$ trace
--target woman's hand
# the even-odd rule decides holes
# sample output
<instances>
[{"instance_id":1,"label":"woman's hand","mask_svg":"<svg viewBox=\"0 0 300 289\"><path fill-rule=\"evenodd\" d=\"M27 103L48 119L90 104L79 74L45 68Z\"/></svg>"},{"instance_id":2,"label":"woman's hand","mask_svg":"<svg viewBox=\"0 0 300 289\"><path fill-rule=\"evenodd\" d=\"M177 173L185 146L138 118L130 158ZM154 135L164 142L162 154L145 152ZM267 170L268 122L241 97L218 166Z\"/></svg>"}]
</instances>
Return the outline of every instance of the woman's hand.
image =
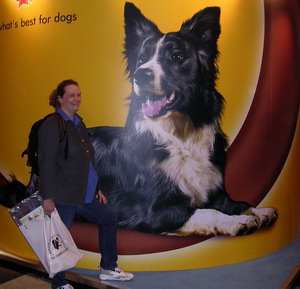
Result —
<instances>
[{"instance_id":1,"label":"woman's hand","mask_svg":"<svg viewBox=\"0 0 300 289\"><path fill-rule=\"evenodd\" d=\"M107 200L104 194L103 195L101 191L99 191L96 196L97 199L98 197L99 203L107 204Z\"/></svg>"},{"instance_id":2,"label":"woman's hand","mask_svg":"<svg viewBox=\"0 0 300 289\"><path fill-rule=\"evenodd\" d=\"M42 206L44 210L44 213L49 216L51 215L51 214L55 209L55 204L53 200L51 199L47 199L43 201Z\"/></svg>"}]
</instances>

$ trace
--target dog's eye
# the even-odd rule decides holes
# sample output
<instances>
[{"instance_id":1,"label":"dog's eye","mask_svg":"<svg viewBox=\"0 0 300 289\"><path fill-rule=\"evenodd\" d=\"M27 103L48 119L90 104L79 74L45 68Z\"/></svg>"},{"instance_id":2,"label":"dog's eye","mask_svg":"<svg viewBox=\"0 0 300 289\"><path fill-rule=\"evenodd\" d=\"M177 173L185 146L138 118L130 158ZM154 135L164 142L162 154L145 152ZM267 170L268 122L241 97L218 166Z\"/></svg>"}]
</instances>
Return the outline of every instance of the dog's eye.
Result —
<instances>
[{"instance_id":1,"label":"dog's eye","mask_svg":"<svg viewBox=\"0 0 300 289\"><path fill-rule=\"evenodd\" d=\"M184 56L181 54L176 54L172 55L172 60L178 62L180 62L184 60Z\"/></svg>"},{"instance_id":2,"label":"dog's eye","mask_svg":"<svg viewBox=\"0 0 300 289\"><path fill-rule=\"evenodd\" d=\"M145 63L146 59L144 55L140 55L139 59L138 60L139 63L141 64Z\"/></svg>"}]
</instances>

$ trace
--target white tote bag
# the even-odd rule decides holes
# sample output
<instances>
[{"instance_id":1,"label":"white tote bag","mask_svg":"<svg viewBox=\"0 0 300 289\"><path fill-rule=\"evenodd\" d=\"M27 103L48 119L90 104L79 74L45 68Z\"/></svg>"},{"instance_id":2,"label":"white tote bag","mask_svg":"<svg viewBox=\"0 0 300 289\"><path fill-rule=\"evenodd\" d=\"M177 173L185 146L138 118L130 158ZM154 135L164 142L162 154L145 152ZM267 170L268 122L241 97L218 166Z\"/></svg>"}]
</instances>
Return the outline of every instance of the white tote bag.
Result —
<instances>
[{"instance_id":1,"label":"white tote bag","mask_svg":"<svg viewBox=\"0 0 300 289\"><path fill-rule=\"evenodd\" d=\"M33 194L19 203L13 208L9 210L10 214L31 247L49 274L50 279L58 272L67 270L75 266L82 257L82 255L76 246L69 231L62 222L56 209L51 215L51 218L44 214L44 211L41 205L42 201L41 197L37 194Z\"/></svg>"},{"instance_id":2,"label":"white tote bag","mask_svg":"<svg viewBox=\"0 0 300 289\"><path fill-rule=\"evenodd\" d=\"M46 263L49 268L47 271L49 272L49 277L52 278L56 273L67 270L75 266L82 257L82 255L76 246L69 231L66 227L61 220L59 215L56 209L51 215L51 218L45 218L44 227L43 226L44 235L44 256Z\"/></svg>"}]
</instances>

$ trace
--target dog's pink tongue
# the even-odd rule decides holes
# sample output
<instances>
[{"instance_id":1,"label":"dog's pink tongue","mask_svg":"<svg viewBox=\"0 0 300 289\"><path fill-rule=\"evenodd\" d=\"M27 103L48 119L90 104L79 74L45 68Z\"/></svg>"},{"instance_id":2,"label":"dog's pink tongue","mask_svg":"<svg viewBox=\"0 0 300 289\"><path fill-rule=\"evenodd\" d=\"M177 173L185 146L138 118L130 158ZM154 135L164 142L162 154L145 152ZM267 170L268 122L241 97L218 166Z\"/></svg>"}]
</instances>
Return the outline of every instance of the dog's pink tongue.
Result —
<instances>
[{"instance_id":1,"label":"dog's pink tongue","mask_svg":"<svg viewBox=\"0 0 300 289\"><path fill-rule=\"evenodd\" d=\"M142 104L142 110L145 115L149 117L152 117L158 114L162 108L163 107L165 106L167 102L167 98L165 97L164 97L161 99L156 101L152 101L148 100L147 102Z\"/></svg>"}]
</instances>

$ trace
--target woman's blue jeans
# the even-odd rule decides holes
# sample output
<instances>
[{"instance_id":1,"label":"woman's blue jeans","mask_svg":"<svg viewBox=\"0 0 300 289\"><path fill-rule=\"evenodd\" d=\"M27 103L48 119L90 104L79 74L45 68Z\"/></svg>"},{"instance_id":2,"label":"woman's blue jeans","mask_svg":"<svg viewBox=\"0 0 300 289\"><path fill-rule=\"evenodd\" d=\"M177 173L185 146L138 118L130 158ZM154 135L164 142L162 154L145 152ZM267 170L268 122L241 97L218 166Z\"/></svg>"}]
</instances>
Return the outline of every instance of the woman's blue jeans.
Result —
<instances>
[{"instance_id":1,"label":"woman's blue jeans","mask_svg":"<svg viewBox=\"0 0 300 289\"><path fill-rule=\"evenodd\" d=\"M99 203L98 199L95 198L93 202L89 204L85 204L81 206L75 206L55 204L57 210L61 218L61 219L69 230L76 214L88 221L97 225L99 229L99 246L101 255L101 259L100 266L105 269L114 269L117 265L117 258L118 260L117 251L116 237L117 229L117 215L113 209L107 204ZM64 272L60 272L54 276L52 280L52 289L55 289L60 286L67 284Z\"/></svg>"}]
</instances>

